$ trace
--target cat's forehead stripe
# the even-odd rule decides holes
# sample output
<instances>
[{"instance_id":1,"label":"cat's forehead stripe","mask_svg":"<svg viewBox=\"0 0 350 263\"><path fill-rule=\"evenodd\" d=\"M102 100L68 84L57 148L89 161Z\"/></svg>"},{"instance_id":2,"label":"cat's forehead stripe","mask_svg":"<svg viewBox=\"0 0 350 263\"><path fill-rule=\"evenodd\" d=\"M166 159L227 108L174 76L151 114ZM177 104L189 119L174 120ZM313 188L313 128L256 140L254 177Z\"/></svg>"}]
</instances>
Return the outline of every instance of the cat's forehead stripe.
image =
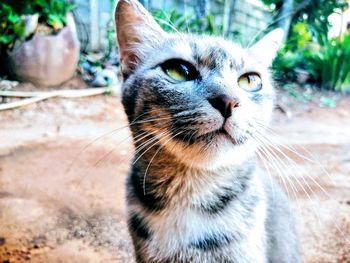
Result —
<instances>
[{"instance_id":1,"label":"cat's forehead stripe","mask_svg":"<svg viewBox=\"0 0 350 263\"><path fill-rule=\"evenodd\" d=\"M240 68L244 66L244 62L242 58L234 58L230 52L220 44L216 42L206 45L209 43L203 43L199 44L196 40L189 43L191 48L194 60L200 65L205 66L212 70L215 69L220 69L227 65L232 69L236 69Z\"/></svg>"}]
</instances>

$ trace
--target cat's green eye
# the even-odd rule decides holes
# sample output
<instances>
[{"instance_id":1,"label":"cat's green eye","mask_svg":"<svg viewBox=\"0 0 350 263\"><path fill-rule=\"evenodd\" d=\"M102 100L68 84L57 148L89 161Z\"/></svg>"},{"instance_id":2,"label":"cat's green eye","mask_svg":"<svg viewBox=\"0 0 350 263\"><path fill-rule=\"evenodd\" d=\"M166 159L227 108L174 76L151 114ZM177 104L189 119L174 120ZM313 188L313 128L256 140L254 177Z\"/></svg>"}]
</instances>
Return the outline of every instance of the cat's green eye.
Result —
<instances>
[{"instance_id":1,"label":"cat's green eye","mask_svg":"<svg viewBox=\"0 0 350 263\"><path fill-rule=\"evenodd\" d=\"M262 86L262 81L258 73L247 73L239 77L238 82L239 87L249 92L255 92L261 90Z\"/></svg>"},{"instance_id":2,"label":"cat's green eye","mask_svg":"<svg viewBox=\"0 0 350 263\"><path fill-rule=\"evenodd\" d=\"M170 68L166 69L166 74L172 78L178 81L186 81L187 79L188 74L188 70L184 65L180 65L180 67L178 68Z\"/></svg>"},{"instance_id":3,"label":"cat's green eye","mask_svg":"<svg viewBox=\"0 0 350 263\"><path fill-rule=\"evenodd\" d=\"M185 81L193 80L197 78L198 77L198 73L196 69L189 63L185 61L178 59L171 59L173 60L168 60L164 62L161 66L161 67L166 74L173 79L180 82Z\"/></svg>"}]
</instances>

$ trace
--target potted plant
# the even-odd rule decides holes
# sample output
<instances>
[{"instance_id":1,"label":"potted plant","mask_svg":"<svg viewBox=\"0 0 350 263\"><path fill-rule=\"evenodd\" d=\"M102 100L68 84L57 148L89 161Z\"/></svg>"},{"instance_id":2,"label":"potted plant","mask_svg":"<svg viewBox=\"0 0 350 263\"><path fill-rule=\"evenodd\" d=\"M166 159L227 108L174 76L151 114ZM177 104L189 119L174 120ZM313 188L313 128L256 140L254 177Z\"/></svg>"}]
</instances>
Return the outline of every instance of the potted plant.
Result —
<instances>
[{"instance_id":1,"label":"potted plant","mask_svg":"<svg viewBox=\"0 0 350 263\"><path fill-rule=\"evenodd\" d=\"M52 86L57 85L71 78L75 72L79 57L79 50L80 46L77 35L73 17L70 13L74 7L74 5L64 0L31 0L5 1L0 6L0 51L6 70L11 77L21 81L29 81L40 86Z\"/></svg>"}]
</instances>

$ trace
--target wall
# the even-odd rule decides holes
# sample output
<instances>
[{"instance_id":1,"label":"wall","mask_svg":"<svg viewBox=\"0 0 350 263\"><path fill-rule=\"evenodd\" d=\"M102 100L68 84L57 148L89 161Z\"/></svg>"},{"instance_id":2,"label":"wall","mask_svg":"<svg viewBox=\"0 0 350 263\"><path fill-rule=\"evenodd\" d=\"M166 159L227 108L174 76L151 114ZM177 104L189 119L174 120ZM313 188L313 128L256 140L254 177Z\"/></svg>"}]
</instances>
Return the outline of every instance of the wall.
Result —
<instances>
[{"instance_id":1,"label":"wall","mask_svg":"<svg viewBox=\"0 0 350 263\"><path fill-rule=\"evenodd\" d=\"M80 41L82 42L82 46L83 50L95 51L101 49L105 48L107 44L106 37L106 30L108 22L111 17L112 8L111 7L110 0L74 0L78 8L74 11L74 15L76 20Z\"/></svg>"},{"instance_id":2,"label":"wall","mask_svg":"<svg viewBox=\"0 0 350 263\"><path fill-rule=\"evenodd\" d=\"M261 1L252 1L250 2L242 0L237 0L234 13L233 22L233 29L241 33L243 40L243 42L248 43L256 37L263 31L268 27L272 20L272 14L268 11L266 7L259 3Z\"/></svg>"}]
</instances>

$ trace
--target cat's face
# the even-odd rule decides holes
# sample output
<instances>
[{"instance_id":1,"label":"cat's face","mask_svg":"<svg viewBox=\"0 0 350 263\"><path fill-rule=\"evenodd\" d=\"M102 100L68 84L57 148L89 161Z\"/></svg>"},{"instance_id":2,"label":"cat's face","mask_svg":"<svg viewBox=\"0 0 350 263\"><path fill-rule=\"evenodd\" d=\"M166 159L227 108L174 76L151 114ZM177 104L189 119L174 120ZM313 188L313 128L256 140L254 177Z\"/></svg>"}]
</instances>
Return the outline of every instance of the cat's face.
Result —
<instances>
[{"instance_id":1,"label":"cat's face","mask_svg":"<svg viewBox=\"0 0 350 263\"><path fill-rule=\"evenodd\" d=\"M242 160L254 152L262 132L269 122L273 106L274 92L270 82L267 68L276 49L281 34L274 32L250 49L244 49L221 38L164 33L139 4L133 1L121 0L118 5L116 13L117 29L124 78L123 91L123 102L135 139L144 132L154 135L158 143L177 157L190 165L215 167Z\"/></svg>"}]
</instances>

